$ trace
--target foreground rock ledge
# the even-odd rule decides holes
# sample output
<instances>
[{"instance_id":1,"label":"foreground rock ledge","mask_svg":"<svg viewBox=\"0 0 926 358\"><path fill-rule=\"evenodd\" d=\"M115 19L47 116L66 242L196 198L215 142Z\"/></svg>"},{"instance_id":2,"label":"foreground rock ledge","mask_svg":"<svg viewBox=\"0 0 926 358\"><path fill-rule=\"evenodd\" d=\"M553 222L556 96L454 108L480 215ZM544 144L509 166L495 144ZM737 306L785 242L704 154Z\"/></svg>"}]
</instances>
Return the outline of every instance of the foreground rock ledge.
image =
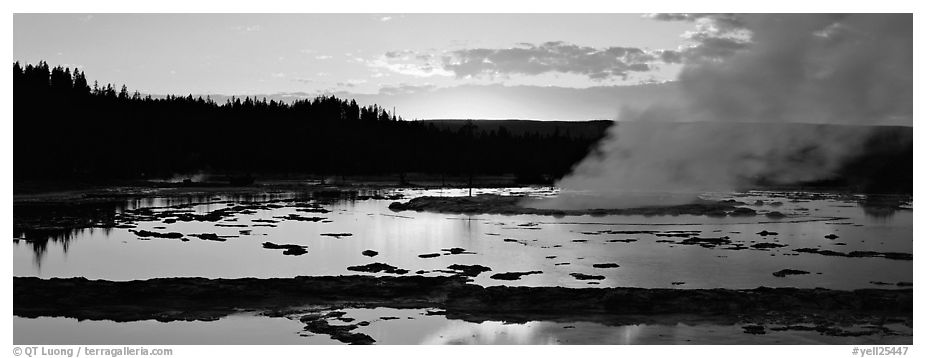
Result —
<instances>
[{"instance_id":1,"label":"foreground rock ledge","mask_svg":"<svg viewBox=\"0 0 926 358\"><path fill-rule=\"evenodd\" d=\"M681 317L688 321L738 322L742 321L779 323L808 322L831 324L856 324L866 322L897 322L912 326L913 289L865 289L846 291L822 289L760 288L742 290L706 289L591 288L480 286L468 283L465 277L381 277L361 276L301 277L291 278L255 279L163 278L133 281L88 280L83 278L45 279L30 277L13 277L13 314L29 318L46 316L123 322L152 319L162 321L189 320L214 320L239 311L279 312L306 305L318 305L335 308L344 307L435 308L444 309L448 318L474 321L493 320L520 322L535 320L639 323L666 316Z\"/></svg>"}]
</instances>

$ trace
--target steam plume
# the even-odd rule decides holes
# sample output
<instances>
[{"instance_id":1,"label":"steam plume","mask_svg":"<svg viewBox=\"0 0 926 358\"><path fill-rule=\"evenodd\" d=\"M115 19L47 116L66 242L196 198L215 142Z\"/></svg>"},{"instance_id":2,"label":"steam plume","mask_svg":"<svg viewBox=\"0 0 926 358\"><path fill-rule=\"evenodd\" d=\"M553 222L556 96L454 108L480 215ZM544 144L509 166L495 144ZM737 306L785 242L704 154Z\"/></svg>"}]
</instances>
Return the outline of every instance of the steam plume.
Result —
<instances>
[{"instance_id":1,"label":"steam plume","mask_svg":"<svg viewBox=\"0 0 926 358\"><path fill-rule=\"evenodd\" d=\"M865 130L849 126L912 125L912 14L751 14L747 15L706 15L658 16L653 18L695 22L697 30L686 35L696 44L673 54L685 64L678 80L679 96L645 108L624 107L616 124L594 153L578 164L570 174L557 184L568 191L590 191L598 193L636 193L659 192L689 193L734 190L751 184L758 178L780 182L789 182L825 179L856 151L868 134ZM590 205L559 202L558 206ZM613 203L616 207L633 204Z\"/></svg>"}]
</instances>

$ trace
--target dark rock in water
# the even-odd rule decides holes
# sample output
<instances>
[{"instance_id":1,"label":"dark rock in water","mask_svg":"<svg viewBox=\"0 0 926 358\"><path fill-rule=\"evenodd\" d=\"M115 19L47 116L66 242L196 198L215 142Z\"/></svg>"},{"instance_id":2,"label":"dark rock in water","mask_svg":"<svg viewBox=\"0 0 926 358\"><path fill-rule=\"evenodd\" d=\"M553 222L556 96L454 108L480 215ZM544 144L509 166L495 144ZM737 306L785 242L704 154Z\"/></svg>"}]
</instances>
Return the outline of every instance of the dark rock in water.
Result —
<instances>
[{"instance_id":1,"label":"dark rock in water","mask_svg":"<svg viewBox=\"0 0 926 358\"><path fill-rule=\"evenodd\" d=\"M159 238L176 239L181 239L184 235L178 232L162 233L144 230L128 230L131 232L140 237L152 237Z\"/></svg>"},{"instance_id":2,"label":"dark rock in water","mask_svg":"<svg viewBox=\"0 0 926 358\"><path fill-rule=\"evenodd\" d=\"M475 277L484 272L490 271L492 270L488 267L480 265L468 265L454 264L449 266L448 265L448 269L459 271L461 271L460 275L465 276L471 277Z\"/></svg>"},{"instance_id":3,"label":"dark rock in water","mask_svg":"<svg viewBox=\"0 0 926 358\"><path fill-rule=\"evenodd\" d=\"M383 272L391 274L398 274L400 275L408 273L408 270L400 269L390 265L382 263L372 263L367 265L357 266L351 266L346 269L352 271L365 272L376 273Z\"/></svg>"},{"instance_id":4,"label":"dark rock in water","mask_svg":"<svg viewBox=\"0 0 926 358\"><path fill-rule=\"evenodd\" d=\"M570 275L579 280L601 280L605 279L605 276L599 275L591 275L579 273L571 273Z\"/></svg>"},{"instance_id":5,"label":"dark rock in water","mask_svg":"<svg viewBox=\"0 0 926 358\"><path fill-rule=\"evenodd\" d=\"M467 253L465 254L472 254L471 252L467 252L466 249L462 248L454 247L456 248L442 249L440 250L448 253L454 255Z\"/></svg>"},{"instance_id":6,"label":"dark rock in water","mask_svg":"<svg viewBox=\"0 0 926 358\"><path fill-rule=\"evenodd\" d=\"M307 253L306 249L302 247L297 247L299 248L290 248L283 251L283 254L286 255L295 256L299 256Z\"/></svg>"},{"instance_id":7,"label":"dark rock in water","mask_svg":"<svg viewBox=\"0 0 926 358\"><path fill-rule=\"evenodd\" d=\"M595 268L615 268L620 267L618 264L614 263L603 263L599 264L593 264L592 266Z\"/></svg>"},{"instance_id":8,"label":"dark rock in water","mask_svg":"<svg viewBox=\"0 0 926 358\"><path fill-rule=\"evenodd\" d=\"M751 216L755 216L757 212L753 209L744 207L738 207L734 209L732 209L734 210L728 214L731 216L740 217Z\"/></svg>"},{"instance_id":9,"label":"dark rock in water","mask_svg":"<svg viewBox=\"0 0 926 358\"><path fill-rule=\"evenodd\" d=\"M878 285L891 285L893 284L885 282L877 281L870 281L871 284Z\"/></svg>"},{"instance_id":10,"label":"dark rock in water","mask_svg":"<svg viewBox=\"0 0 926 358\"><path fill-rule=\"evenodd\" d=\"M800 270L788 269L784 269L773 273L773 276L778 277L785 277L789 275L798 275L809 274L809 272Z\"/></svg>"},{"instance_id":11,"label":"dark rock in water","mask_svg":"<svg viewBox=\"0 0 926 358\"><path fill-rule=\"evenodd\" d=\"M687 237L685 238L695 235L699 234L698 233L692 232L676 232L672 233L656 233L655 236L660 237Z\"/></svg>"},{"instance_id":12,"label":"dark rock in water","mask_svg":"<svg viewBox=\"0 0 926 358\"><path fill-rule=\"evenodd\" d=\"M707 246L731 244L731 241L728 236L713 238L707 238L695 237L686 239L677 243L687 245L703 245L701 246L709 245Z\"/></svg>"},{"instance_id":13,"label":"dark rock in water","mask_svg":"<svg viewBox=\"0 0 926 358\"><path fill-rule=\"evenodd\" d=\"M381 321L382 320L386 321L390 320L394 320L399 319L399 317L389 316L385 316L383 317L379 317Z\"/></svg>"},{"instance_id":14,"label":"dark rock in water","mask_svg":"<svg viewBox=\"0 0 926 358\"><path fill-rule=\"evenodd\" d=\"M912 287L913 285L913 283L911 282L898 282L896 285L899 287Z\"/></svg>"},{"instance_id":15,"label":"dark rock in water","mask_svg":"<svg viewBox=\"0 0 926 358\"><path fill-rule=\"evenodd\" d=\"M827 239L834 240L840 237L834 234L830 234L825 236L823 236Z\"/></svg>"},{"instance_id":16,"label":"dark rock in water","mask_svg":"<svg viewBox=\"0 0 926 358\"><path fill-rule=\"evenodd\" d=\"M520 240L510 238L506 238L502 240L505 242L512 242L520 244L525 246L529 245L527 243ZM555 245L554 245L553 247L559 247Z\"/></svg>"},{"instance_id":17,"label":"dark rock in water","mask_svg":"<svg viewBox=\"0 0 926 358\"><path fill-rule=\"evenodd\" d=\"M312 313L301 316L300 319L299 317L300 322L304 323L326 318L326 316L322 314L318 313Z\"/></svg>"},{"instance_id":18,"label":"dark rock in water","mask_svg":"<svg viewBox=\"0 0 926 358\"><path fill-rule=\"evenodd\" d=\"M360 326L358 325L331 325L323 318L316 319L300 319L305 325L305 330L312 333L329 335L330 337L343 343L353 344L371 344L376 343L374 339L366 334L350 332Z\"/></svg>"},{"instance_id":19,"label":"dark rock in water","mask_svg":"<svg viewBox=\"0 0 926 358\"><path fill-rule=\"evenodd\" d=\"M347 237L352 236L352 233L324 233L319 235L324 236L334 237L339 239L342 237Z\"/></svg>"},{"instance_id":20,"label":"dark rock in water","mask_svg":"<svg viewBox=\"0 0 926 358\"><path fill-rule=\"evenodd\" d=\"M362 253L362 255L370 257L373 257L378 255L378 252L371 250L364 250Z\"/></svg>"},{"instance_id":21,"label":"dark rock in water","mask_svg":"<svg viewBox=\"0 0 926 358\"><path fill-rule=\"evenodd\" d=\"M627 243L639 241L636 239L612 239L610 240L605 241L608 242L620 242Z\"/></svg>"},{"instance_id":22,"label":"dark rock in water","mask_svg":"<svg viewBox=\"0 0 926 358\"><path fill-rule=\"evenodd\" d=\"M332 211L319 207L313 207L309 208L299 208L295 210L299 212L314 213L318 213L322 214L329 213Z\"/></svg>"},{"instance_id":23,"label":"dark rock in water","mask_svg":"<svg viewBox=\"0 0 926 358\"><path fill-rule=\"evenodd\" d=\"M570 263L564 262L562 263L555 263L554 266L557 266L570 265Z\"/></svg>"},{"instance_id":24,"label":"dark rock in water","mask_svg":"<svg viewBox=\"0 0 926 358\"><path fill-rule=\"evenodd\" d=\"M888 333L885 328L862 331L850 331L846 330L826 324L817 324L812 326L800 324L798 325L788 325L770 328L773 331L815 331L826 336L849 337L854 337L872 335L879 335ZM876 326L870 325L865 328L878 327Z\"/></svg>"},{"instance_id":25,"label":"dark rock in water","mask_svg":"<svg viewBox=\"0 0 926 358\"><path fill-rule=\"evenodd\" d=\"M219 223L214 225L217 227L240 227L238 228L248 227L248 225L242 224L225 224Z\"/></svg>"},{"instance_id":26,"label":"dark rock in water","mask_svg":"<svg viewBox=\"0 0 926 358\"><path fill-rule=\"evenodd\" d=\"M190 236L198 237L198 238L202 240L213 241L226 241L226 239L224 238L219 237L217 234L213 233L204 233L202 234L191 234Z\"/></svg>"},{"instance_id":27,"label":"dark rock in water","mask_svg":"<svg viewBox=\"0 0 926 358\"><path fill-rule=\"evenodd\" d=\"M277 249L284 250L283 255L298 256L307 253L306 246L302 246L293 244L277 244L270 242L264 242L262 245L263 248L270 249Z\"/></svg>"},{"instance_id":28,"label":"dark rock in water","mask_svg":"<svg viewBox=\"0 0 926 358\"><path fill-rule=\"evenodd\" d=\"M537 274L542 274L542 271L529 271L527 272L517 272L497 273L489 277L497 280L517 280L526 275Z\"/></svg>"},{"instance_id":29,"label":"dark rock in water","mask_svg":"<svg viewBox=\"0 0 926 358\"><path fill-rule=\"evenodd\" d=\"M743 327L745 333L757 335L762 334L766 334L765 328L764 326L756 325L749 325L747 326L743 326L742 329Z\"/></svg>"},{"instance_id":30,"label":"dark rock in water","mask_svg":"<svg viewBox=\"0 0 926 358\"><path fill-rule=\"evenodd\" d=\"M442 254L438 253L430 253L428 254L422 254L418 255L418 257L423 258L431 258L438 257Z\"/></svg>"},{"instance_id":31,"label":"dark rock in water","mask_svg":"<svg viewBox=\"0 0 926 358\"><path fill-rule=\"evenodd\" d=\"M681 281L674 281L670 283L673 285L682 285L686 283L682 281Z\"/></svg>"},{"instance_id":32,"label":"dark rock in water","mask_svg":"<svg viewBox=\"0 0 926 358\"><path fill-rule=\"evenodd\" d=\"M326 219L322 217L305 217L294 214L288 214L290 215L279 217L273 217L276 218L286 220L300 221L315 222L316 222L324 220Z\"/></svg>"},{"instance_id":33,"label":"dark rock in water","mask_svg":"<svg viewBox=\"0 0 926 358\"><path fill-rule=\"evenodd\" d=\"M758 243L751 246L752 247L758 249L763 249L776 248L788 246L784 244L770 243Z\"/></svg>"},{"instance_id":34,"label":"dark rock in water","mask_svg":"<svg viewBox=\"0 0 926 358\"><path fill-rule=\"evenodd\" d=\"M913 255L908 253L885 252L863 251L854 251L847 253L840 252L829 250L823 250L816 248L799 248L792 251L806 253L811 253L829 256L856 257L877 257L898 260L912 260Z\"/></svg>"},{"instance_id":35,"label":"dark rock in water","mask_svg":"<svg viewBox=\"0 0 926 358\"><path fill-rule=\"evenodd\" d=\"M774 235L778 235L778 233L776 232L772 232L765 230L762 231L757 233L759 235L764 237L765 236Z\"/></svg>"},{"instance_id":36,"label":"dark rock in water","mask_svg":"<svg viewBox=\"0 0 926 358\"><path fill-rule=\"evenodd\" d=\"M773 219L779 219L784 218L787 216L786 215L778 211L773 211L765 214L766 217Z\"/></svg>"},{"instance_id":37,"label":"dark rock in water","mask_svg":"<svg viewBox=\"0 0 926 358\"><path fill-rule=\"evenodd\" d=\"M572 242L583 243L588 242L588 240L580 239L575 239L577 240L572 240Z\"/></svg>"},{"instance_id":38,"label":"dark rock in water","mask_svg":"<svg viewBox=\"0 0 926 358\"><path fill-rule=\"evenodd\" d=\"M358 326L367 326L371 323L367 321L361 321L356 324Z\"/></svg>"}]
</instances>

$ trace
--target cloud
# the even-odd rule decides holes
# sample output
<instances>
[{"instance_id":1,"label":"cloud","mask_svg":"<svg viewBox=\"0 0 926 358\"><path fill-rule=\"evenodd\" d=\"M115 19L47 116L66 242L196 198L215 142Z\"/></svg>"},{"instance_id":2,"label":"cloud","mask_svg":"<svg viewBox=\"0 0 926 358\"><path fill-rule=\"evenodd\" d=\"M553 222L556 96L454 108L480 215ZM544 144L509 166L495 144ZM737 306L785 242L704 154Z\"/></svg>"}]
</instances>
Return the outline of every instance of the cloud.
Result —
<instances>
[{"instance_id":1,"label":"cloud","mask_svg":"<svg viewBox=\"0 0 926 358\"><path fill-rule=\"evenodd\" d=\"M387 22L393 19L393 17L389 16L384 16L379 18L379 20L382 22Z\"/></svg>"},{"instance_id":2,"label":"cloud","mask_svg":"<svg viewBox=\"0 0 926 358\"><path fill-rule=\"evenodd\" d=\"M691 14L662 13L644 15L644 17L660 21L683 21L695 23L695 30L684 33L683 37L690 43L675 50L664 50L660 52L661 60L666 63L686 63L706 61L718 61L733 55L739 51L747 48L751 42L752 32L744 23L740 15L732 14Z\"/></svg>"},{"instance_id":3,"label":"cloud","mask_svg":"<svg viewBox=\"0 0 926 358\"><path fill-rule=\"evenodd\" d=\"M417 77L448 76L453 76L453 73L443 68L439 58L433 55L425 53L420 54L409 50L403 50L401 51L390 51L371 60L366 60L358 59L368 66L375 69L384 69L395 73Z\"/></svg>"},{"instance_id":4,"label":"cloud","mask_svg":"<svg viewBox=\"0 0 926 358\"><path fill-rule=\"evenodd\" d=\"M695 22L707 19L711 21L715 27L728 29L731 28L742 28L744 25L740 18L740 15L736 14L706 13L657 13L655 14L647 14L643 17L661 21L682 21Z\"/></svg>"},{"instance_id":5,"label":"cloud","mask_svg":"<svg viewBox=\"0 0 926 358\"><path fill-rule=\"evenodd\" d=\"M520 43L510 48L470 48L444 52L403 50L389 51L377 58L367 61L368 66L398 73L420 77L438 76L453 76L459 78L487 77L491 78L518 75L532 76L550 73L579 75L598 81L617 79L625 80L634 72L640 73L652 71L661 64L681 62L683 58L680 52L673 50L652 50L633 47L615 47L595 48L557 41L538 44Z\"/></svg>"},{"instance_id":6,"label":"cloud","mask_svg":"<svg viewBox=\"0 0 926 358\"><path fill-rule=\"evenodd\" d=\"M618 47L596 48L556 41L539 44L521 43L516 47L501 49L478 48L455 50L442 57L443 68L454 73L458 77L500 76L513 75L536 75L553 72L583 75L594 80L617 78L626 79L630 72L646 72L651 70L654 63L662 60L652 52L634 47Z\"/></svg>"},{"instance_id":7,"label":"cloud","mask_svg":"<svg viewBox=\"0 0 926 358\"><path fill-rule=\"evenodd\" d=\"M333 58L333 56L327 55L320 55L313 57L317 60L325 60Z\"/></svg>"}]
</instances>

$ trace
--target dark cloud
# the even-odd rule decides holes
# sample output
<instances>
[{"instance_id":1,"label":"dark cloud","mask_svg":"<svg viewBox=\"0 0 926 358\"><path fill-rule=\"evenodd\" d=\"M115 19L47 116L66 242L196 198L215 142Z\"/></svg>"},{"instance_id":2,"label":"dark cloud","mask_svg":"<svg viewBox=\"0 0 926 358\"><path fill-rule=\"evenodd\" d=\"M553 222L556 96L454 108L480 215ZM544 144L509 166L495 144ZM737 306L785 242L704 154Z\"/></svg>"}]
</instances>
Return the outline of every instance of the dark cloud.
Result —
<instances>
[{"instance_id":1,"label":"dark cloud","mask_svg":"<svg viewBox=\"0 0 926 358\"><path fill-rule=\"evenodd\" d=\"M453 72L457 77L500 76L517 74L524 75L537 75L547 73L565 73L582 75L595 80L618 78L626 79L630 72L644 72L652 70L652 62L661 61L659 56L650 51L632 47L618 47L596 48L560 42L546 42L538 45L522 43L517 47L501 49L478 48L457 50L443 56L443 69Z\"/></svg>"}]
</instances>

